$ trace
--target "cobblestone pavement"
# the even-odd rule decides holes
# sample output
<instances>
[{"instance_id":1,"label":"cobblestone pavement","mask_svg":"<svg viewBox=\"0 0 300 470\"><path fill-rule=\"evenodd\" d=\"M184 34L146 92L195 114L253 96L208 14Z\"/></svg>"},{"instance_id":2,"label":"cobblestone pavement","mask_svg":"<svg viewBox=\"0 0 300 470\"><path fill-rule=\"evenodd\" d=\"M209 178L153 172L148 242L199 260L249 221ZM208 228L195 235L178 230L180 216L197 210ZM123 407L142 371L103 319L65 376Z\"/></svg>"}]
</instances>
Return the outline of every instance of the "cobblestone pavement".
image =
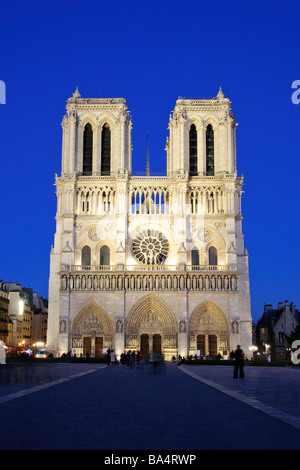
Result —
<instances>
[{"instance_id":1,"label":"cobblestone pavement","mask_svg":"<svg viewBox=\"0 0 300 470\"><path fill-rule=\"evenodd\" d=\"M93 450L129 452L137 450L152 451L241 450L291 450L300 448L299 413L299 369L255 368L247 367L245 379L233 380L231 366L179 366L168 364L161 370L154 370L148 366L145 370L131 369L121 365L108 367L100 364L54 364L45 363L36 365L4 366L0 368L0 450Z\"/></svg>"}]
</instances>

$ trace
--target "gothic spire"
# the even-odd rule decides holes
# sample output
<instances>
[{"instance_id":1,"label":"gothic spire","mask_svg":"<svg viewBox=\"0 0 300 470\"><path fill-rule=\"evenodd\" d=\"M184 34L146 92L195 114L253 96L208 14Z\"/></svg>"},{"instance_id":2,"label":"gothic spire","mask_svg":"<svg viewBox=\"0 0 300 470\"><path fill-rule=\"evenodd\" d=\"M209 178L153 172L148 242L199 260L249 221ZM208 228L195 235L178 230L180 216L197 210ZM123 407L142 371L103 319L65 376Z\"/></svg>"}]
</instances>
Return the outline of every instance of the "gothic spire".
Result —
<instances>
[{"instance_id":1,"label":"gothic spire","mask_svg":"<svg viewBox=\"0 0 300 470\"><path fill-rule=\"evenodd\" d=\"M225 96L221 88L221 87L220 85L219 91L217 97L219 99L223 99Z\"/></svg>"},{"instance_id":2,"label":"gothic spire","mask_svg":"<svg viewBox=\"0 0 300 470\"><path fill-rule=\"evenodd\" d=\"M78 89L78 86L76 86L76 89L74 93L73 94L73 98L81 98L81 96Z\"/></svg>"},{"instance_id":3,"label":"gothic spire","mask_svg":"<svg viewBox=\"0 0 300 470\"><path fill-rule=\"evenodd\" d=\"M149 152L148 135L148 131L147 134L147 144L146 161L146 170L145 174L146 176L150 176L149 159Z\"/></svg>"}]
</instances>

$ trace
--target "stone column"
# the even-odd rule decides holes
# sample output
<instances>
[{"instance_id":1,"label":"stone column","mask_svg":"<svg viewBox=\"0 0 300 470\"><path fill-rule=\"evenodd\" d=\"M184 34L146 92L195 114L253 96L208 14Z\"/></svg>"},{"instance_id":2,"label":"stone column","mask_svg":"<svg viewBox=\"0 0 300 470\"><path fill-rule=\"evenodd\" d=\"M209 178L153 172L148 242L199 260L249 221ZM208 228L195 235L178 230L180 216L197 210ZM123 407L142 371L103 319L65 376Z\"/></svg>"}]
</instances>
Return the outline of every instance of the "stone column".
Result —
<instances>
[{"instance_id":1,"label":"stone column","mask_svg":"<svg viewBox=\"0 0 300 470\"><path fill-rule=\"evenodd\" d=\"M75 170L75 160L76 140L76 125L77 121L75 113L71 114L69 119L70 123L70 131L69 135L70 137L69 146L70 150L69 155L69 174L73 174Z\"/></svg>"},{"instance_id":2,"label":"stone column","mask_svg":"<svg viewBox=\"0 0 300 470\"><path fill-rule=\"evenodd\" d=\"M69 131L68 120L66 116L65 115L61 124L63 133L62 138L62 172L63 174L68 173L68 156L69 144L68 139L69 135L68 133Z\"/></svg>"}]
</instances>

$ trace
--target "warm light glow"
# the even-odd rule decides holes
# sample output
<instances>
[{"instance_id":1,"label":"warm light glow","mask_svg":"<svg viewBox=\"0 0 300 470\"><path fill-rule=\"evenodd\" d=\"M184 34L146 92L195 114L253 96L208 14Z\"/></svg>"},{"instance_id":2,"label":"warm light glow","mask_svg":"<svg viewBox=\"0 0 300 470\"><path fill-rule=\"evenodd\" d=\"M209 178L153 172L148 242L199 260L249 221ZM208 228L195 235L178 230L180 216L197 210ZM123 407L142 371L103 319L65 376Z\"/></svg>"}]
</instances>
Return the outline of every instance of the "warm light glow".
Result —
<instances>
[{"instance_id":1,"label":"warm light glow","mask_svg":"<svg viewBox=\"0 0 300 470\"><path fill-rule=\"evenodd\" d=\"M20 300L19 303L19 314L22 315L24 311L24 305L23 300Z\"/></svg>"}]
</instances>

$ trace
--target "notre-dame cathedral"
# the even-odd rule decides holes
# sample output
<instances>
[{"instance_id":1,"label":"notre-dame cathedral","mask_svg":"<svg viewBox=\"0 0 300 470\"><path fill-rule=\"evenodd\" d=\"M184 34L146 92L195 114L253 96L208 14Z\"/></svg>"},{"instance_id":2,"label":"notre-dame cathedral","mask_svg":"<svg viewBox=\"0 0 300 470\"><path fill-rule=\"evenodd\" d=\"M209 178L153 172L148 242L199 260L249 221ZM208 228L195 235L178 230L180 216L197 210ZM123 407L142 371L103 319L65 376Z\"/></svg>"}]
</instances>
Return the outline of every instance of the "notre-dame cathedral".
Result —
<instances>
[{"instance_id":1,"label":"notre-dame cathedral","mask_svg":"<svg viewBox=\"0 0 300 470\"><path fill-rule=\"evenodd\" d=\"M55 355L70 352L77 355L99 356L112 347L118 355L127 350L141 350L162 353L166 360L180 356L197 355L214 357L220 354L225 358L239 343L246 354L250 356L252 334L248 264L248 255L244 245L241 206L243 178L237 175L236 162L236 124L230 101L220 89L218 95L211 99L178 99L170 116L166 148L167 169L166 176L150 175L148 164L144 176L134 176L132 169L131 117L124 98L82 98L77 88L72 97L68 99L62 125L62 162L61 175L56 177L57 211L54 244L51 250L49 290L48 349Z\"/></svg>"}]
</instances>

